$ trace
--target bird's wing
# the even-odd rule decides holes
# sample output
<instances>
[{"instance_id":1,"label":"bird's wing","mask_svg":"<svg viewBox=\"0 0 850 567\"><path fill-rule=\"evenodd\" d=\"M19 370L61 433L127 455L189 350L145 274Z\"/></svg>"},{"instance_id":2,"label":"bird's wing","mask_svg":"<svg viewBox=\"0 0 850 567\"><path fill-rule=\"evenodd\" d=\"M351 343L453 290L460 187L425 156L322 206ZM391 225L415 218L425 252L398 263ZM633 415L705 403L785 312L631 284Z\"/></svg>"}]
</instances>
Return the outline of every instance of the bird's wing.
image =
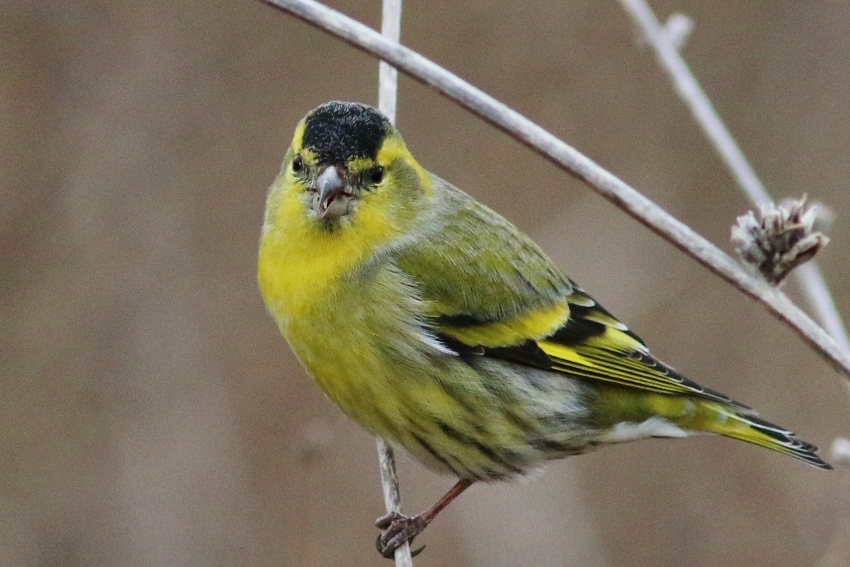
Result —
<instances>
[{"instance_id":1,"label":"bird's wing","mask_svg":"<svg viewBox=\"0 0 850 567\"><path fill-rule=\"evenodd\" d=\"M667 394L686 394L741 406L721 394L694 383L652 356L642 340L560 272L538 246L502 217L435 176L439 223L432 223L428 237L416 239L395 254L396 265L413 278L424 301L433 331L448 347L465 356L485 356L558 372L574 377Z\"/></svg>"},{"instance_id":2,"label":"bird's wing","mask_svg":"<svg viewBox=\"0 0 850 567\"><path fill-rule=\"evenodd\" d=\"M693 382L654 357L641 339L615 318L581 289L576 288L569 297L570 315L551 336L533 341L550 361L552 369L574 376L613 383L665 394L688 394L750 409L724 395Z\"/></svg>"}]
</instances>

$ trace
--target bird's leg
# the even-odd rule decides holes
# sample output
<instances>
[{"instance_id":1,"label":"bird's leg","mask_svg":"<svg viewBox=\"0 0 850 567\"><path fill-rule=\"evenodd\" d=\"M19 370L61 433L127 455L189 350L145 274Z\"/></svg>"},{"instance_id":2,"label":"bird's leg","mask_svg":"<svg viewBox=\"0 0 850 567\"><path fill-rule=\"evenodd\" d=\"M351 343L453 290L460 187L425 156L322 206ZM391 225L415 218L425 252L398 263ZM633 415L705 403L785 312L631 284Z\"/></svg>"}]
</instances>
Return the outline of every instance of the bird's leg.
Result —
<instances>
[{"instance_id":1,"label":"bird's leg","mask_svg":"<svg viewBox=\"0 0 850 567\"><path fill-rule=\"evenodd\" d=\"M377 537L376 546L383 557L392 559L395 549L405 542L412 542L413 538L424 530L439 513L474 482L468 479L461 479L438 501L426 511L413 517L409 517L396 513L391 513L376 519L376 526L384 531Z\"/></svg>"}]
</instances>

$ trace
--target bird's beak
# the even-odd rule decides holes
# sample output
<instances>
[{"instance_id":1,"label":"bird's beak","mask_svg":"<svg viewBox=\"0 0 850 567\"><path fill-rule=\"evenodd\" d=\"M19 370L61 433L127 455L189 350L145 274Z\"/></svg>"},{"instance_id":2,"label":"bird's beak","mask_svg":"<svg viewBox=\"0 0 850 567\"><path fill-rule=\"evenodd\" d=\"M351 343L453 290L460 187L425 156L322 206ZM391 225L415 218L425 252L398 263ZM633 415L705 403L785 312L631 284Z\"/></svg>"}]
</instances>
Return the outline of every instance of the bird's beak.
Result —
<instances>
[{"instance_id":1,"label":"bird's beak","mask_svg":"<svg viewBox=\"0 0 850 567\"><path fill-rule=\"evenodd\" d=\"M349 191L337 166L330 165L323 170L316 181L316 187L311 206L314 211L321 219L334 219L349 213L351 202L354 198L353 192Z\"/></svg>"}]
</instances>

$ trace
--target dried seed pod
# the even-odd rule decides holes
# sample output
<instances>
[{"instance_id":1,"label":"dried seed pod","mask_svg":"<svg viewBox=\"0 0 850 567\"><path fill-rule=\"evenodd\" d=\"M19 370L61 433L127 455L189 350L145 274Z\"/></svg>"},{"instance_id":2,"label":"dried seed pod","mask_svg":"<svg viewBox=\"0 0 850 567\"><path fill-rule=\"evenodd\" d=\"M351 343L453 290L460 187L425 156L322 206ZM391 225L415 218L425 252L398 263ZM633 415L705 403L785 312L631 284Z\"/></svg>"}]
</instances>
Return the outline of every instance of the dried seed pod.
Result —
<instances>
[{"instance_id":1,"label":"dried seed pod","mask_svg":"<svg viewBox=\"0 0 850 567\"><path fill-rule=\"evenodd\" d=\"M739 216L731 231L731 241L736 251L746 263L754 267L773 285L778 285L797 266L811 259L830 239L818 230L831 222L831 214L824 206L817 204L806 206L806 195L799 199L788 199L776 204L762 205L758 219L751 210L745 215Z\"/></svg>"}]
</instances>

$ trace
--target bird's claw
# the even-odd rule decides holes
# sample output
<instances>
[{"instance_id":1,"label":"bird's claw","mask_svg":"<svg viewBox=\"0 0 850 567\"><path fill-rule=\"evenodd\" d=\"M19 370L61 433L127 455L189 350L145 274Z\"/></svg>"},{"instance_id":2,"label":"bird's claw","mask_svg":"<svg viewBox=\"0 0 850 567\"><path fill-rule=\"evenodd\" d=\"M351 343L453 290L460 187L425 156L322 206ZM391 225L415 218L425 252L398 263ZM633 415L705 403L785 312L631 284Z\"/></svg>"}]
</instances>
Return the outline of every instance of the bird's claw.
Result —
<instances>
[{"instance_id":1,"label":"bird's claw","mask_svg":"<svg viewBox=\"0 0 850 567\"><path fill-rule=\"evenodd\" d=\"M411 543L415 537L425 529L427 522L420 516L409 517L396 513L391 513L377 519L375 525L384 531L376 539L376 548L383 557L392 558L396 549L406 542ZM412 552L410 556L416 556L423 550L424 546Z\"/></svg>"},{"instance_id":2,"label":"bird's claw","mask_svg":"<svg viewBox=\"0 0 850 567\"><path fill-rule=\"evenodd\" d=\"M375 526L383 530L387 529L395 519L405 518L406 517L397 512L390 512L376 519Z\"/></svg>"}]
</instances>

